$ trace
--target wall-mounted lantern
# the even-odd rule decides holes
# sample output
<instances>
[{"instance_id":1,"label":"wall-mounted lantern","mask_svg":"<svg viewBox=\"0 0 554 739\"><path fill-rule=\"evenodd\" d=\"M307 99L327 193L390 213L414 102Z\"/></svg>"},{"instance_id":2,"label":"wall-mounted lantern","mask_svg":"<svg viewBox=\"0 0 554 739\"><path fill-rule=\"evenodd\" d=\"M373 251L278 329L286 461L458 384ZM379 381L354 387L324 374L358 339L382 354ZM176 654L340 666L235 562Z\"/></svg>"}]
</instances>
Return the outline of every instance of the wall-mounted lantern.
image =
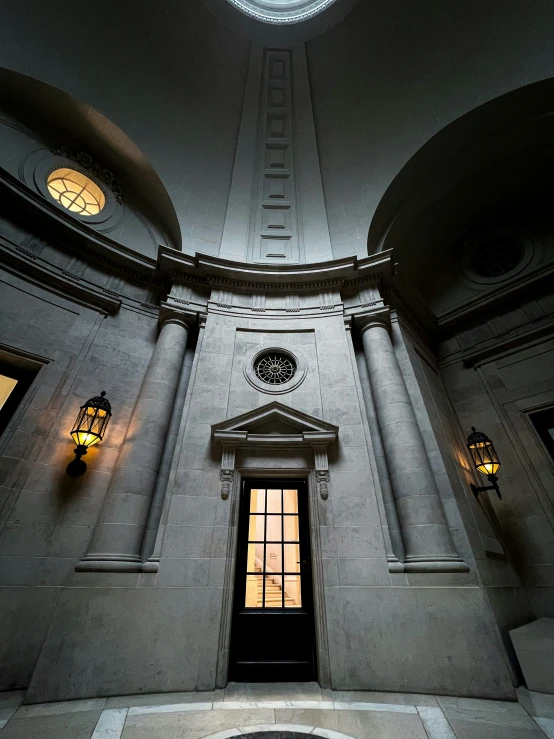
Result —
<instances>
[{"instance_id":1,"label":"wall-mounted lantern","mask_svg":"<svg viewBox=\"0 0 554 739\"><path fill-rule=\"evenodd\" d=\"M480 487L470 484L473 492L477 498L480 492L488 490L495 490L499 498L502 498L498 485L498 480L496 473L501 465L499 459L492 442L484 433L476 431L475 427L472 427L472 433L468 436L467 445L477 470L486 476L492 485Z\"/></svg>"},{"instance_id":2,"label":"wall-mounted lantern","mask_svg":"<svg viewBox=\"0 0 554 739\"><path fill-rule=\"evenodd\" d=\"M72 477L78 477L86 471L87 466L81 457L87 454L87 449L101 441L103 437L111 417L111 405L105 397L106 393L102 391L101 396L96 396L90 399L82 406L72 429L71 434L77 446L75 450L76 458L67 466L66 473Z\"/></svg>"}]
</instances>

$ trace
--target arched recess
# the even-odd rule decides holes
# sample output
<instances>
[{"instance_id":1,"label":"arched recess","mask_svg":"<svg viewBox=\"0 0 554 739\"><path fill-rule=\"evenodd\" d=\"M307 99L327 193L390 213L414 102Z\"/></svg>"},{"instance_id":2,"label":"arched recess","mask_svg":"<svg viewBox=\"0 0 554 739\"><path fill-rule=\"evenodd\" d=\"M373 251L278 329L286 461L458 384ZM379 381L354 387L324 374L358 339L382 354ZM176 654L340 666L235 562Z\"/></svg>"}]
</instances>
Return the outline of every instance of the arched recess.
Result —
<instances>
[{"instance_id":1,"label":"arched recess","mask_svg":"<svg viewBox=\"0 0 554 739\"><path fill-rule=\"evenodd\" d=\"M111 172L123 192L123 201L137 224L133 230L132 223L121 222L112 232L114 240L155 259L160 241L176 249L181 249L181 232L173 204L159 176L142 152L125 133L101 113L57 88L11 70L0 68L0 129L6 146L0 149L0 167L27 185L32 185L34 161L28 164L30 158L41 159L36 152L62 149L77 153L84 152L101 168ZM142 248L133 247L132 241L142 229L150 241Z\"/></svg>"},{"instance_id":2,"label":"arched recess","mask_svg":"<svg viewBox=\"0 0 554 739\"><path fill-rule=\"evenodd\" d=\"M393 248L396 261L425 297L433 303L432 287L446 251L456 249L469 231L504 219L545 210L554 193L554 77L519 89L484 104L448 125L425 144L406 164L391 183L377 207L368 232L368 250L370 254Z\"/></svg>"}]
</instances>

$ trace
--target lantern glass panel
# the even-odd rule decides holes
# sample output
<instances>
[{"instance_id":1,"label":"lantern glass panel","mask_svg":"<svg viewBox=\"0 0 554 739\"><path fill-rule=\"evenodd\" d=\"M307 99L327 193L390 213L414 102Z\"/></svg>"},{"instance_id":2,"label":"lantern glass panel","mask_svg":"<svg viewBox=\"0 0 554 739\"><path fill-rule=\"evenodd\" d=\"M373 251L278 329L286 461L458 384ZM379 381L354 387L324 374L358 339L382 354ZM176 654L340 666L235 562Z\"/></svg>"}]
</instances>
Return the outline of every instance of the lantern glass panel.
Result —
<instances>
[{"instance_id":1,"label":"lantern glass panel","mask_svg":"<svg viewBox=\"0 0 554 739\"><path fill-rule=\"evenodd\" d=\"M110 417L106 410L92 406L86 406L81 409L73 428L71 434L76 444L87 448L92 446L101 441L106 427Z\"/></svg>"},{"instance_id":2,"label":"lantern glass panel","mask_svg":"<svg viewBox=\"0 0 554 739\"><path fill-rule=\"evenodd\" d=\"M500 466L500 463L492 442L490 440L486 441L480 441L475 443L470 446L470 450L472 454L476 468L484 475L495 475Z\"/></svg>"}]
</instances>

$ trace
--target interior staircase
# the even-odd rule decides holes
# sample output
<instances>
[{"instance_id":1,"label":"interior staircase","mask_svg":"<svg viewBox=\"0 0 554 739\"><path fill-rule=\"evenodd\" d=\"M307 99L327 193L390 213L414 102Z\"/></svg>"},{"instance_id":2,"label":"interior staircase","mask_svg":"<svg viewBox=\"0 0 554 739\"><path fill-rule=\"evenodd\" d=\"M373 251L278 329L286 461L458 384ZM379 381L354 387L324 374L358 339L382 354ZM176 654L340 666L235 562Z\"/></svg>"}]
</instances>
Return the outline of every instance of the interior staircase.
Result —
<instances>
[{"instance_id":1,"label":"interior staircase","mask_svg":"<svg viewBox=\"0 0 554 739\"><path fill-rule=\"evenodd\" d=\"M269 607L278 608L282 607L282 589L279 582L275 582L272 576L266 575L265 579L266 597L265 607ZM263 607L263 582L260 577L257 581L257 607L259 608ZM285 593L285 607L294 607L294 600ZM261 575L261 568L256 566L255 571Z\"/></svg>"}]
</instances>

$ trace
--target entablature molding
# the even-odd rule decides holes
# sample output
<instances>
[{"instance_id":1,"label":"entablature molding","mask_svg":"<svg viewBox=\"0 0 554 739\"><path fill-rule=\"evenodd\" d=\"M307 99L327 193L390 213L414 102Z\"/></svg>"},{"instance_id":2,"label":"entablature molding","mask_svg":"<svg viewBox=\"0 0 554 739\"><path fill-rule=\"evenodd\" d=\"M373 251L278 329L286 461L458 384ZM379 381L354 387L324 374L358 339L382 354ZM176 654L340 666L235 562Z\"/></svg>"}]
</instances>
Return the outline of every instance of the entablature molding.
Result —
<instances>
[{"instance_id":1,"label":"entablature molding","mask_svg":"<svg viewBox=\"0 0 554 739\"><path fill-rule=\"evenodd\" d=\"M311 448L314 456L314 468L320 495L325 500L328 496L329 468L327 450L329 445L338 440L339 427L274 401L261 407L222 422L212 425L212 441L222 446L221 469L220 467L221 494L223 499L228 499L234 479L236 450L240 447L264 449L284 449ZM265 434L260 432L265 429Z\"/></svg>"},{"instance_id":2,"label":"entablature molding","mask_svg":"<svg viewBox=\"0 0 554 739\"><path fill-rule=\"evenodd\" d=\"M92 307L105 313L112 314L118 312L122 304L121 297L86 280L79 276L59 267L50 264L35 254L21 247L9 245L0 236L0 261L4 267L20 275L26 280L38 286L56 293L88 307Z\"/></svg>"},{"instance_id":3,"label":"entablature molding","mask_svg":"<svg viewBox=\"0 0 554 739\"><path fill-rule=\"evenodd\" d=\"M168 276L173 282L188 281L245 292L257 291L285 293L290 292L305 292L334 289L340 290L345 286L354 287L365 282L381 282L390 279L394 273L394 265L392 251L385 252L360 259L356 256L309 264L275 265L246 263L198 254L192 256L164 246L159 248L158 267L161 273Z\"/></svg>"}]
</instances>

